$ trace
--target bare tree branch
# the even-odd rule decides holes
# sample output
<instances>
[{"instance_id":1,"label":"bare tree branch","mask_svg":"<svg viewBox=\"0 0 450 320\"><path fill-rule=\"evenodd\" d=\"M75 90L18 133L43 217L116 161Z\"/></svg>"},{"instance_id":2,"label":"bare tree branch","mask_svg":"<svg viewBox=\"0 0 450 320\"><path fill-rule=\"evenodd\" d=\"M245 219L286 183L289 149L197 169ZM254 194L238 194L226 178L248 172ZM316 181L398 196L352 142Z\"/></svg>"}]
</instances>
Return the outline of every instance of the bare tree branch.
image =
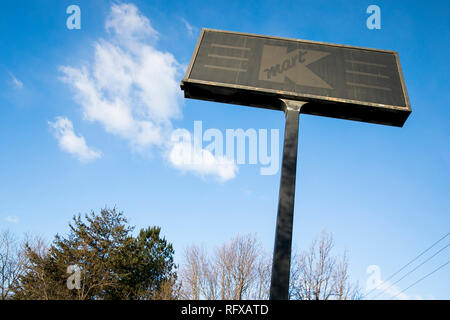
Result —
<instances>
[{"instance_id":1,"label":"bare tree branch","mask_svg":"<svg viewBox=\"0 0 450 320\"><path fill-rule=\"evenodd\" d=\"M353 299L358 298L359 287L350 283L348 272L348 260L346 251L342 257L332 255L334 243L332 234L323 231L319 238L313 241L308 251L294 254L293 262L291 270L290 296L292 299L307 300L323 300L336 299L340 300Z\"/></svg>"}]
</instances>

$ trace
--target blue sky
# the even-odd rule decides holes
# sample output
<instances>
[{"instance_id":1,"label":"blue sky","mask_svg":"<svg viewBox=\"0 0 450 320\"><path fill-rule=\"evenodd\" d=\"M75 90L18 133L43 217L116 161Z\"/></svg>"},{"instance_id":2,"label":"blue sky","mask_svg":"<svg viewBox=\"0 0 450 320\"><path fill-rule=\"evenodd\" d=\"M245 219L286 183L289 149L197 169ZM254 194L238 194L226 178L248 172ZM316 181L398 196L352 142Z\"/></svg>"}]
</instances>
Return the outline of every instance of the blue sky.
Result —
<instances>
[{"instance_id":1,"label":"blue sky","mask_svg":"<svg viewBox=\"0 0 450 320\"><path fill-rule=\"evenodd\" d=\"M295 247L305 248L323 228L334 233L337 251L349 250L351 276L364 287L368 276L366 270L369 265L379 265L382 278L386 278L450 230L450 167L449 52L450 25L447 20L450 4L440 1L209 1L132 1L138 13L126 12L149 24L128 25L131 29L121 29L121 12L113 13L111 1L20 1L2 2L0 24L0 229L8 228L18 235L28 232L39 234L51 240L54 234L68 232L67 224L74 214L116 206L139 228L161 225L163 234L174 244L177 262L182 262L182 250L191 243L203 243L210 249L239 233L257 233L268 253L272 253L280 175L260 176L260 165L240 165L224 179L213 169L204 175L175 167L165 153L165 136L153 138L151 130L135 133L133 127L154 124L162 133L179 127L193 131L194 120L203 120L203 129L280 129L280 144L284 128L284 117L281 112L184 99L178 85L202 27L353 45L398 51L413 111L403 128L399 128L304 115L300 118L300 128L294 234ZM113 47L131 51L130 56L118 54L125 66L142 72L164 66L166 78L151 76L132 83L150 94L141 99L146 117L135 113L127 125L120 115L115 118L94 112L110 108L97 101L99 109L93 109L93 98L75 86L80 83L98 89L105 99L111 96L128 97L121 85L127 81L102 69L107 64L94 56L103 48L107 57ZM447 266L404 293L411 297L449 299L450 267ZM401 290L449 260L449 251L445 250L395 286ZM73 3L81 7L81 30L68 30L66 8ZM371 3L381 7L381 30L368 30L366 9ZM449 243L447 237L435 250ZM134 42L125 42L130 34ZM83 78L83 69L89 76Z\"/></svg>"}]
</instances>

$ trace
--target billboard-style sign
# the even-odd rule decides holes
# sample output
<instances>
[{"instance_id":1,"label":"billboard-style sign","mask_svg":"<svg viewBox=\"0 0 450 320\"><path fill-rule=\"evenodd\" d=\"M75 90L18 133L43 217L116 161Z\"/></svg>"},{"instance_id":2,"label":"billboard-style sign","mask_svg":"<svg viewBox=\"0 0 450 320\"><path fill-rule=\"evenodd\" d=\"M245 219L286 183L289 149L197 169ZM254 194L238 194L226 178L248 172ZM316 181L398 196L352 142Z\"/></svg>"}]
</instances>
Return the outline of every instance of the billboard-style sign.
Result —
<instances>
[{"instance_id":1,"label":"billboard-style sign","mask_svg":"<svg viewBox=\"0 0 450 320\"><path fill-rule=\"evenodd\" d=\"M310 102L302 108L302 113L375 123L402 127L411 112L411 109L397 52L308 41L215 30L203 29L200 36L185 77L180 84L187 98L191 98L281 110L280 99L286 99Z\"/></svg>"}]
</instances>

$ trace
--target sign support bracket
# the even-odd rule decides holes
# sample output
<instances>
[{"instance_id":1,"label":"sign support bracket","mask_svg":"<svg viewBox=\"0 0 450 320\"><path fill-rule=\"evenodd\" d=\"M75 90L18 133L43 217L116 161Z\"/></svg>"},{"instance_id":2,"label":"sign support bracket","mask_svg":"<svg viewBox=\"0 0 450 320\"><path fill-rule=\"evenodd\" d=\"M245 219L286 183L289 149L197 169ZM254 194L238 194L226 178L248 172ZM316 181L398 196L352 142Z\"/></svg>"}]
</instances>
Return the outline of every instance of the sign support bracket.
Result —
<instances>
[{"instance_id":1,"label":"sign support bracket","mask_svg":"<svg viewBox=\"0 0 450 320\"><path fill-rule=\"evenodd\" d=\"M285 130L283 152L278 208L276 229L272 269L270 293L270 300L288 300L291 253L295 190L297 159L299 123L299 116L302 108L307 102L280 99L285 113Z\"/></svg>"}]
</instances>

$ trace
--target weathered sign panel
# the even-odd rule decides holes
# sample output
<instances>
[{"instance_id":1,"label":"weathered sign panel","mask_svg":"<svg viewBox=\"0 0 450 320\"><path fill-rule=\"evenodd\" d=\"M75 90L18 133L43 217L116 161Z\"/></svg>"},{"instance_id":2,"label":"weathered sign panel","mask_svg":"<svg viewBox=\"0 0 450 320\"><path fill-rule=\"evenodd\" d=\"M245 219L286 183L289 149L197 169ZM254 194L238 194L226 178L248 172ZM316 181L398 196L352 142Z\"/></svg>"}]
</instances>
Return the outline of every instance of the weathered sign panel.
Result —
<instances>
[{"instance_id":1,"label":"weathered sign panel","mask_svg":"<svg viewBox=\"0 0 450 320\"><path fill-rule=\"evenodd\" d=\"M303 113L398 126L402 126L411 112L410 105L397 52L316 42L223 31L203 29L185 77L180 84L185 93L185 97L220 102L275 109L281 108L279 98L311 102L302 109Z\"/></svg>"}]
</instances>

